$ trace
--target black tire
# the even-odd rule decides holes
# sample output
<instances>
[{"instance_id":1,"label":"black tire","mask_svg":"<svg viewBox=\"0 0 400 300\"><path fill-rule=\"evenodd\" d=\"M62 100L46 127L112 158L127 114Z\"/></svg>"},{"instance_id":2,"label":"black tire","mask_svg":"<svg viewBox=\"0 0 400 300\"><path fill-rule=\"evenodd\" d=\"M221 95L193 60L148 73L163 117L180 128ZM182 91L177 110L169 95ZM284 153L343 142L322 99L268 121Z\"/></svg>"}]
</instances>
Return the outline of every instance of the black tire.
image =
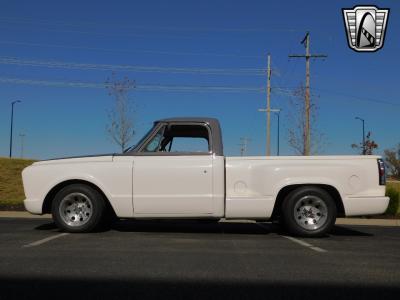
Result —
<instances>
[{"instance_id":1,"label":"black tire","mask_svg":"<svg viewBox=\"0 0 400 300\"><path fill-rule=\"evenodd\" d=\"M282 206L283 223L290 234L303 237L318 237L326 235L331 230L334 225L336 220L337 210L335 202L328 192L321 188L313 186L305 186L296 189L287 195Z\"/></svg>"},{"instance_id":2,"label":"black tire","mask_svg":"<svg viewBox=\"0 0 400 300\"><path fill-rule=\"evenodd\" d=\"M96 189L84 184L71 184L61 189L56 195L52 203L52 213L53 219L56 224L61 230L72 233L78 233L91 232L99 228L105 218L107 213L106 206L106 199ZM87 202L86 206L86 211L84 211L85 219L81 218L80 221L74 217L71 218L70 224L67 223L68 218L67 211L70 212L69 208L73 207L73 205L79 205L79 199L82 198L81 203ZM83 215L82 206L73 208L72 209L80 210L77 214ZM78 204L74 204L75 200ZM76 221L71 221L76 219Z\"/></svg>"}]
</instances>

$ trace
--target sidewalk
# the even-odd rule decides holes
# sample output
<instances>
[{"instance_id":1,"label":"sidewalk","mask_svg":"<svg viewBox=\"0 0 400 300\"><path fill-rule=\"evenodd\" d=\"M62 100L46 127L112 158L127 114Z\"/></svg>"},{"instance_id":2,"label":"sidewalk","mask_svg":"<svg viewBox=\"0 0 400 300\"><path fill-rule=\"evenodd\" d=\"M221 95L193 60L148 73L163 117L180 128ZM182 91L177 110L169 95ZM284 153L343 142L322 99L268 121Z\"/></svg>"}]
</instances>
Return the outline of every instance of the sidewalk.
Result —
<instances>
[{"instance_id":1,"label":"sidewalk","mask_svg":"<svg viewBox=\"0 0 400 300\"><path fill-rule=\"evenodd\" d=\"M353 218L339 218L335 221L337 225L359 225L380 226L400 226L400 219L375 219ZM0 211L0 218L28 218L43 219L47 219L51 218L51 214L39 215L33 215L27 212L21 211ZM252 221L242 220L236 221L233 222L254 222ZM229 222L229 220L224 220L224 222Z\"/></svg>"}]
</instances>

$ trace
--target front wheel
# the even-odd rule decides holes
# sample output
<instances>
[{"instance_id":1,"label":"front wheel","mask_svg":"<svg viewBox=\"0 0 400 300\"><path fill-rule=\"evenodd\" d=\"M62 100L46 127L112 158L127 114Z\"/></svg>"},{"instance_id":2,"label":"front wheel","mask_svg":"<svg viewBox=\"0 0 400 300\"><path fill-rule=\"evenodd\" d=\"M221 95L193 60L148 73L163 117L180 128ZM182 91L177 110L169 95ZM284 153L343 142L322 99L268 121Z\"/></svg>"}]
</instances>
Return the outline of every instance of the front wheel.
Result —
<instances>
[{"instance_id":1,"label":"front wheel","mask_svg":"<svg viewBox=\"0 0 400 300\"><path fill-rule=\"evenodd\" d=\"M95 230L101 223L105 216L106 209L105 200L99 192L91 187L83 184L73 184L65 187L58 192L55 197L52 204L52 212L53 218L57 226L61 229L68 232L89 232Z\"/></svg>"},{"instance_id":2,"label":"front wheel","mask_svg":"<svg viewBox=\"0 0 400 300\"><path fill-rule=\"evenodd\" d=\"M285 199L282 207L283 219L285 226L290 233L294 235L306 237L315 237L325 235L335 225L337 211L335 203L332 197L324 190L318 187L309 186L305 186L292 191Z\"/></svg>"}]
</instances>

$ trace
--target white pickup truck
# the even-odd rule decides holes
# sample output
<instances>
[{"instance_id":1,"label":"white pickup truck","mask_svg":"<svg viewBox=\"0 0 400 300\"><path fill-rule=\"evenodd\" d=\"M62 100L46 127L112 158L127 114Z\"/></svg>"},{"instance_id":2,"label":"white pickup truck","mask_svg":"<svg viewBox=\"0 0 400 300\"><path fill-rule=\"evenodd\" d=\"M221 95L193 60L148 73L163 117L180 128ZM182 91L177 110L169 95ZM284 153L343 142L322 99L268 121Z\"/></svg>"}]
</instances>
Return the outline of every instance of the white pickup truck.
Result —
<instances>
[{"instance_id":1,"label":"white pickup truck","mask_svg":"<svg viewBox=\"0 0 400 300\"><path fill-rule=\"evenodd\" d=\"M23 170L22 175L26 199L24 203L27 210L33 214L52 213L55 223L62 229L69 232L85 232L92 231L111 215L121 218L138 218L159 219L163 218L200 219L246 219L259 221L280 220L291 234L302 236L321 236L330 230L334 224L337 216L348 216L380 214L386 210L389 200L385 195L385 169L383 161L377 156L328 156L224 157L219 121L211 118L173 118L156 121L153 127L135 146L121 154L101 155L39 161Z\"/></svg>"}]
</instances>

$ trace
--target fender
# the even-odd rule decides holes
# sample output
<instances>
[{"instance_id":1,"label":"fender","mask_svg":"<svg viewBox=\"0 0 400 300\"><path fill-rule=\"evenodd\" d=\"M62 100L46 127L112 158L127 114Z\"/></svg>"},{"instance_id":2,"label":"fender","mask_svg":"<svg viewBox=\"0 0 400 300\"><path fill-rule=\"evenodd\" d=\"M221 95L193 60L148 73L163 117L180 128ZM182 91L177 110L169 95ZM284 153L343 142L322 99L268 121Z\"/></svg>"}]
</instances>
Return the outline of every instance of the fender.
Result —
<instances>
[{"instance_id":1,"label":"fender","mask_svg":"<svg viewBox=\"0 0 400 300\"><path fill-rule=\"evenodd\" d=\"M69 174L71 175L61 177L54 180L50 183L42 194L42 200L44 206L44 201L47 196L54 188L63 183L69 181L80 181L89 183L95 186L105 195L106 199L110 204L115 213L119 212L120 214L127 215L127 217L131 217L133 214L133 206L129 209L122 212L118 205L117 206L115 202L115 198L106 187L103 183L98 180L93 176L88 174ZM131 214L128 212L132 212Z\"/></svg>"},{"instance_id":2,"label":"fender","mask_svg":"<svg viewBox=\"0 0 400 300\"><path fill-rule=\"evenodd\" d=\"M344 195L343 195L341 190L337 185L337 183L330 179L325 177L303 177L305 178L293 177L294 178L289 177L291 178L286 178L283 180L279 181L276 188L273 193L273 197L276 201L278 195L281 190L289 186L298 185L325 185L330 186L336 189L340 195L341 199L344 199Z\"/></svg>"}]
</instances>

